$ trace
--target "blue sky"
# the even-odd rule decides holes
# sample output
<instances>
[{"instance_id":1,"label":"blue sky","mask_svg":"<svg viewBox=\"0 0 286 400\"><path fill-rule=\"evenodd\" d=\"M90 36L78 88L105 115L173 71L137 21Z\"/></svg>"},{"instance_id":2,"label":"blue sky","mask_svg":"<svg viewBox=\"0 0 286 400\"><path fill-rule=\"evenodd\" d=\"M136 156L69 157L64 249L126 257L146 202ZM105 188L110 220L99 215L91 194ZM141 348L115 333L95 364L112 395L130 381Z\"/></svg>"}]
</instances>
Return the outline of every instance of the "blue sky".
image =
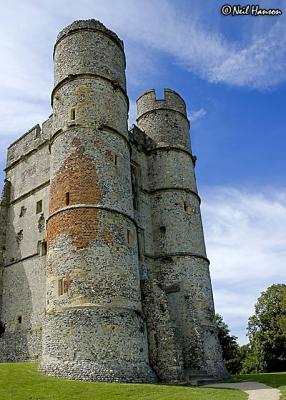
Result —
<instances>
[{"instance_id":1,"label":"blue sky","mask_svg":"<svg viewBox=\"0 0 286 400\"><path fill-rule=\"evenodd\" d=\"M176 90L186 99L191 125L192 151L199 157L196 170L199 191L203 200L202 209L208 255L210 259L216 309L223 315L231 330L244 344L247 319L253 312L253 306L260 292L273 283L285 282L286 245L285 134L286 66L286 26L285 15L278 17L224 17L220 14L221 0L144 0L99 0L63 1L10 0L1 3L1 32L0 96L1 115L0 134L0 168L4 169L7 145L37 123L43 122L51 113L50 94L53 84L52 49L58 31L76 19L98 18L124 40L127 59L127 71L128 93L131 101L130 122L135 121L135 99L148 88L155 88L159 96L166 86ZM286 8L280 0L253 1L266 8ZM238 1L227 1L234 5Z\"/></svg>"}]
</instances>

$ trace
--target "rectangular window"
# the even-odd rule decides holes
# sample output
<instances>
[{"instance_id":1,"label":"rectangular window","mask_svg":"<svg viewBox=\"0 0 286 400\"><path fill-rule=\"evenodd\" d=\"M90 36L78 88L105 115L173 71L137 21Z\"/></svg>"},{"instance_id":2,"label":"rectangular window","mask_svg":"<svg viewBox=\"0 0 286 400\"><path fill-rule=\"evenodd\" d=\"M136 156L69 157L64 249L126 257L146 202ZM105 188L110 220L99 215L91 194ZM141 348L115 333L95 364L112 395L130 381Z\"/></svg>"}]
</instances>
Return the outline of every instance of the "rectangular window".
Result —
<instances>
[{"instance_id":1,"label":"rectangular window","mask_svg":"<svg viewBox=\"0 0 286 400\"><path fill-rule=\"evenodd\" d=\"M36 205L36 212L37 214L42 212L42 200L41 200L37 202Z\"/></svg>"},{"instance_id":2,"label":"rectangular window","mask_svg":"<svg viewBox=\"0 0 286 400\"><path fill-rule=\"evenodd\" d=\"M58 296L62 296L64 293L64 278L60 278L58 281Z\"/></svg>"},{"instance_id":3,"label":"rectangular window","mask_svg":"<svg viewBox=\"0 0 286 400\"><path fill-rule=\"evenodd\" d=\"M21 208L20 212L19 217L23 217L25 215L26 211L26 210L25 206L21 206Z\"/></svg>"},{"instance_id":4,"label":"rectangular window","mask_svg":"<svg viewBox=\"0 0 286 400\"><path fill-rule=\"evenodd\" d=\"M127 231L127 243L130 244L131 244L132 238L131 232L128 228Z\"/></svg>"},{"instance_id":5,"label":"rectangular window","mask_svg":"<svg viewBox=\"0 0 286 400\"><path fill-rule=\"evenodd\" d=\"M114 165L117 166L118 164L118 158L117 154L114 154Z\"/></svg>"},{"instance_id":6,"label":"rectangular window","mask_svg":"<svg viewBox=\"0 0 286 400\"><path fill-rule=\"evenodd\" d=\"M43 241L38 241L37 246L37 253L39 256L43 256L47 254L47 243L44 239Z\"/></svg>"},{"instance_id":7,"label":"rectangular window","mask_svg":"<svg viewBox=\"0 0 286 400\"><path fill-rule=\"evenodd\" d=\"M70 117L71 121L75 121L76 117L76 109L74 106L72 109L71 107L70 113Z\"/></svg>"},{"instance_id":8,"label":"rectangular window","mask_svg":"<svg viewBox=\"0 0 286 400\"><path fill-rule=\"evenodd\" d=\"M138 251L139 260L143 260L144 259L145 247L144 230L138 227L137 231L137 235Z\"/></svg>"},{"instance_id":9,"label":"rectangular window","mask_svg":"<svg viewBox=\"0 0 286 400\"><path fill-rule=\"evenodd\" d=\"M46 255L47 253L47 243L44 239L44 241L42 241L42 256Z\"/></svg>"},{"instance_id":10,"label":"rectangular window","mask_svg":"<svg viewBox=\"0 0 286 400\"><path fill-rule=\"evenodd\" d=\"M136 166L135 165L131 165L131 180L132 188L133 202L133 206L134 210L138 210L138 193L139 189L138 182L138 171Z\"/></svg>"},{"instance_id":11,"label":"rectangular window","mask_svg":"<svg viewBox=\"0 0 286 400\"><path fill-rule=\"evenodd\" d=\"M66 192L66 198L65 199L67 207L70 203L70 193L68 192Z\"/></svg>"}]
</instances>

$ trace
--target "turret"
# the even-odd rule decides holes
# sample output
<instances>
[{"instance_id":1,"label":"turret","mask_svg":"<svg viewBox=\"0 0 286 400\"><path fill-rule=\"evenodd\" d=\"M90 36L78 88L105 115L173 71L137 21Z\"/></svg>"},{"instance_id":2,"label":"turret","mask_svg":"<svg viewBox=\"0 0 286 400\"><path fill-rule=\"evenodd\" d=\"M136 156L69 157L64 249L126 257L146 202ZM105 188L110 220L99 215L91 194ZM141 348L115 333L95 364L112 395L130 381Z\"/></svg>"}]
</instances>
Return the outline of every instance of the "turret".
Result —
<instances>
[{"instance_id":1,"label":"turret","mask_svg":"<svg viewBox=\"0 0 286 400\"><path fill-rule=\"evenodd\" d=\"M137 100L137 121L138 127L147 133L153 140L159 144L164 144L180 146L190 150L189 123L186 112L186 106L184 101L180 95L171 89L164 89L164 99L157 99L156 96L155 90L150 90L141 95Z\"/></svg>"},{"instance_id":2,"label":"turret","mask_svg":"<svg viewBox=\"0 0 286 400\"><path fill-rule=\"evenodd\" d=\"M145 312L148 316L149 332L156 331L156 339L149 337L150 347L154 368L162 380L188 380L193 373L202 374L221 375L225 372L214 324L214 311L212 291L209 270L209 262L206 255L200 209L200 199L197 191L194 170L195 159L191 151L189 128L185 103L179 94L169 89L164 89L164 99L156 99L155 90L145 92L137 101L138 113L137 124L152 139L148 152L148 160L149 192L152 211L154 252L149 255L149 282L145 285L148 289L145 294ZM168 355L166 348L173 350ZM156 313L152 312L156 308Z\"/></svg>"},{"instance_id":3,"label":"turret","mask_svg":"<svg viewBox=\"0 0 286 400\"><path fill-rule=\"evenodd\" d=\"M73 379L136 382L149 382L155 379L148 362L147 336L142 314L138 261L136 228L133 216L130 169L130 149L127 128L128 100L125 83L125 57L122 41L97 20L75 21L58 35L54 52L55 74L55 86L52 94L53 116L53 132L50 145L51 153L51 178L49 216L47 224L48 257L47 268L47 301L43 335L43 349L41 370L49 374Z\"/></svg>"}]
</instances>

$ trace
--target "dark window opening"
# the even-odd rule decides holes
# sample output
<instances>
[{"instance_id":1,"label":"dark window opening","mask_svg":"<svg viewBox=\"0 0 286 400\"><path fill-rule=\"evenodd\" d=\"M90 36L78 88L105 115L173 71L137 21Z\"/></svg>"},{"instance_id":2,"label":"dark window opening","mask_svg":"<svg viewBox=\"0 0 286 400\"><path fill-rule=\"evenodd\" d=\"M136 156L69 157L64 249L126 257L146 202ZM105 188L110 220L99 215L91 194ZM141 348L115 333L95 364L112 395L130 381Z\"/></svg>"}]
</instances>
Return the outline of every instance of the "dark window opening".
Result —
<instances>
[{"instance_id":1,"label":"dark window opening","mask_svg":"<svg viewBox=\"0 0 286 400\"><path fill-rule=\"evenodd\" d=\"M132 188L133 202L133 206L134 210L138 210L138 175L137 168L133 165L131 165L131 180Z\"/></svg>"},{"instance_id":2,"label":"dark window opening","mask_svg":"<svg viewBox=\"0 0 286 400\"><path fill-rule=\"evenodd\" d=\"M130 244L131 242L131 232L128 228L127 230L127 243Z\"/></svg>"},{"instance_id":3,"label":"dark window opening","mask_svg":"<svg viewBox=\"0 0 286 400\"><path fill-rule=\"evenodd\" d=\"M0 337L2 337L5 332L5 325L1 320L0 322Z\"/></svg>"},{"instance_id":4,"label":"dark window opening","mask_svg":"<svg viewBox=\"0 0 286 400\"><path fill-rule=\"evenodd\" d=\"M65 199L67 207L70 203L70 193L68 192L66 192L66 199Z\"/></svg>"},{"instance_id":5,"label":"dark window opening","mask_svg":"<svg viewBox=\"0 0 286 400\"><path fill-rule=\"evenodd\" d=\"M48 242L44 241L42 243L42 255L46 255L47 253L47 243Z\"/></svg>"},{"instance_id":6,"label":"dark window opening","mask_svg":"<svg viewBox=\"0 0 286 400\"><path fill-rule=\"evenodd\" d=\"M188 208L187 202L184 202L184 211L187 212Z\"/></svg>"},{"instance_id":7,"label":"dark window opening","mask_svg":"<svg viewBox=\"0 0 286 400\"><path fill-rule=\"evenodd\" d=\"M17 318L18 323L21 324L22 322L22 317L20 314Z\"/></svg>"},{"instance_id":8,"label":"dark window opening","mask_svg":"<svg viewBox=\"0 0 286 400\"><path fill-rule=\"evenodd\" d=\"M139 260L143 261L142 260L144 259L145 247L144 230L139 228L137 230L137 238L138 252Z\"/></svg>"},{"instance_id":9,"label":"dark window opening","mask_svg":"<svg viewBox=\"0 0 286 400\"><path fill-rule=\"evenodd\" d=\"M70 118L73 122L76 118L76 109L74 108L72 108L70 114Z\"/></svg>"},{"instance_id":10,"label":"dark window opening","mask_svg":"<svg viewBox=\"0 0 286 400\"><path fill-rule=\"evenodd\" d=\"M26 210L25 206L22 206L20 212L19 217L23 217L25 215L26 211Z\"/></svg>"},{"instance_id":11,"label":"dark window opening","mask_svg":"<svg viewBox=\"0 0 286 400\"><path fill-rule=\"evenodd\" d=\"M17 235L16 239L18 244L23 240L23 230L20 230L17 234Z\"/></svg>"},{"instance_id":12,"label":"dark window opening","mask_svg":"<svg viewBox=\"0 0 286 400\"><path fill-rule=\"evenodd\" d=\"M117 166L118 164L118 157L116 153L114 156L114 165Z\"/></svg>"},{"instance_id":13,"label":"dark window opening","mask_svg":"<svg viewBox=\"0 0 286 400\"><path fill-rule=\"evenodd\" d=\"M41 200L37 202L36 205L36 212L37 214L42 212L42 200Z\"/></svg>"},{"instance_id":14,"label":"dark window opening","mask_svg":"<svg viewBox=\"0 0 286 400\"><path fill-rule=\"evenodd\" d=\"M43 241L38 241L37 249L37 253L39 256L43 256L47 254L47 243L44 239Z\"/></svg>"},{"instance_id":15,"label":"dark window opening","mask_svg":"<svg viewBox=\"0 0 286 400\"><path fill-rule=\"evenodd\" d=\"M164 226L160 226L160 232L163 234L167 233L166 232L166 227Z\"/></svg>"}]
</instances>

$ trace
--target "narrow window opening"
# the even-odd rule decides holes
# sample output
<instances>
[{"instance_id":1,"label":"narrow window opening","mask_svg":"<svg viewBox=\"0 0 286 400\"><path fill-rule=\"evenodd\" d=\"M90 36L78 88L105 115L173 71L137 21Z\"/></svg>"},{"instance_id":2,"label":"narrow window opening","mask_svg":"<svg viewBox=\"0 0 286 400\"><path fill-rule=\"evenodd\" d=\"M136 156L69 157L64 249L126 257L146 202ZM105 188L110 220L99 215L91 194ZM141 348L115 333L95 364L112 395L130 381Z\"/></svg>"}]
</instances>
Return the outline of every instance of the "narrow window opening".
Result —
<instances>
[{"instance_id":1,"label":"narrow window opening","mask_svg":"<svg viewBox=\"0 0 286 400\"><path fill-rule=\"evenodd\" d=\"M163 234L167 233L166 232L166 227L164 226L160 226L160 232Z\"/></svg>"},{"instance_id":2,"label":"narrow window opening","mask_svg":"<svg viewBox=\"0 0 286 400\"><path fill-rule=\"evenodd\" d=\"M187 212L188 211L188 207L187 202L184 202L184 211Z\"/></svg>"},{"instance_id":3,"label":"narrow window opening","mask_svg":"<svg viewBox=\"0 0 286 400\"><path fill-rule=\"evenodd\" d=\"M62 278L58 280L58 295L61 296L64 294L64 278Z\"/></svg>"},{"instance_id":4,"label":"narrow window opening","mask_svg":"<svg viewBox=\"0 0 286 400\"><path fill-rule=\"evenodd\" d=\"M26 210L25 206L21 206L21 208L20 212L19 217L23 217L25 215L26 211Z\"/></svg>"},{"instance_id":5,"label":"narrow window opening","mask_svg":"<svg viewBox=\"0 0 286 400\"><path fill-rule=\"evenodd\" d=\"M117 166L118 164L118 158L117 154L114 154L114 165Z\"/></svg>"},{"instance_id":6,"label":"narrow window opening","mask_svg":"<svg viewBox=\"0 0 286 400\"><path fill-rule=\"evenodd\" d=\"M23 240L23 230L20 230L17 234L17 235L16 239L18 244Z\"/></svg>"},{"instance_id":7,"label":"narrow window opening","mask_svg":"<svg viewBox=\"0 0 286 400\"><path fill-rule=\"evenodd\" d=\"M43 255L46 255L47 253L47 242L45 241L42 242L42 247Z\"/></svg>"},{"instance_id":8,"label":"narrow window opening","mask_svg":"<svg viewBox=\"0 0 286 400\"><path fill-rule=\"evenodd\" d=\"M21 324L22 322L22 317L20 314L17 318L18 323Z\"/></svg>"},{"instance_id":9,"label":"narrow window opening","mask_svg":"<svg viewBox=\"0 0 286 400\"><path fill-rule=\"evenodd\" d=\"M38 241L37 246L37 253L39 256L43 256L47 254L47 243L44 239L43 241Z\"/></svg>"},{"instance_id":10,"label":"narrow window opening","mask_svg":"<svg viewBox=\"0 0 286 400\"><path fill-rule=\"evenodd\" d=\"M131 178L132 190L133 202L133 206L134 210L138 210L138 194L139 190L138 179L138 172L136 166L132 165L131 166Z\"/></svg>"},{"instance_id":11,"label":"narrow window opening","mask_svg":"<svg viewBox=\"0 0 286 400\"><path fill-rule=\"evenodd\" d=\"M75 108L71 108L70 115L70 119L73 121L75 121L76 117L76 109Z\"/></svg>"},{"instance_id":12,"label":"narrow window opening","mask_svg":"<svg viewBox=\"0 0 286 400\"><path fill-rule=\"evenodd\" d=\"M68 192L66 192L66 205L68 206L70 203L70 193Z\"/></svg>"},{"instance_id":13,"label":"narrow window opening","mask_svg":"<svg viewBox=\"0 0 286 400\"><path fill-rule=\"evenodd\" d=\"M128 228L127 230L127 243L130 244L131 242L131 232Z\"/></svg>"},{"instance_id":14,"label":"narrow window opening","mask_svg":"<svg viewBox=\"0 0 286 400\"><path fill-rule=\"evenodd\" d=\"M37 214L42 212L42 200L39 200L36 204L36 212Z\"/></svg>"},{"instance_id":15,"label":"narrow window opening","mask_svg":"<svg viewBox=\"0 0 286 400\"><path fill-rule=\"evenodd\" d=\"M0 339L2 337L5 332L5 325L1 320L0 322Z\"/></svg>"},{"instance_id":16,"label":"narrow window opening","mask_svg":"<svg viewBox=\"0 0 286 400\"><path fill-rule=\"evenodd\" d=\"M141 262L144 258L145 248L144 231L143 229L139 228L138 227L137 234L137 238L138 252L139 260L141 260Z\"/></svg>"}]
</instances>

